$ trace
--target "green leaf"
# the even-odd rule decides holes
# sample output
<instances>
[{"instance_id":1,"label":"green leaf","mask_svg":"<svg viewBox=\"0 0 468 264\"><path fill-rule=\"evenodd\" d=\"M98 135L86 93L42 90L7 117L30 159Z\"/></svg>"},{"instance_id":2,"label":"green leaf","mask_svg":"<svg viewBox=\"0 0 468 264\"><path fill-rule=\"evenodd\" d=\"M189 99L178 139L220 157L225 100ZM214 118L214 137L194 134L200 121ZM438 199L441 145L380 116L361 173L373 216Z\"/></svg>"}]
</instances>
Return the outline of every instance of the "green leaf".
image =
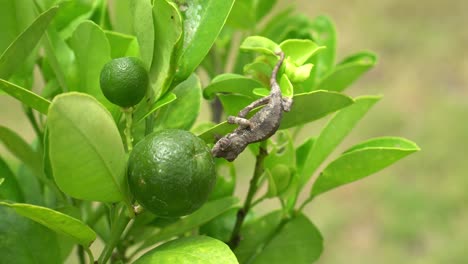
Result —
<instances>
[{"instance_id":1,"label":"green leaf","mask_svg":"<svg viewBox=\"0 0 468 264\"><path fill-rule=\"evenodd\" d=\"M250 78L245 77L241 75L233 74L225 74L219 76L209 85L203 90L203 96L207 99L211 100L215 97L216 93L233 93L240 94L248 96L255 98L256 97L253 93L253 89L263 87L263 84L257 81Z\"/></svg>"},{"instance_id":2,"label":"green leaf","mask_svg":"<svg viewBox=\"0 0 468 264\"><path fill-rule=\"evenodd\" d=\"M234 164L223 159L215 159L216 171L217 177L216 184L208 199L211 200L221 199L222 198L233 195L235 189L236 181L236 170Z\"/></svg>"},{"instance_id":3,"label":"green leaf","mask_svg":"<svg viewBox=\"0 0 468 264\"><path fill-rule=\"evenodd\" d=\"M24 202L32 204L40 205L44 205L43 188L39 182L38 177L27 167L22 163L19 167L16 174L18 183L21 189L24 196Z\"/></svg>"},{"instance_id":4,"label":"green leaf","mask_svg":"<svg viewBox=\"0 0 468 264\"><path fill-rule=\"evenodd\" d=\"M375 66L377 60L376 56L372 53L368 52L362 52L349 57L335 67L335 69L321 80L317 86L317 89L331 90L336 91L342 91L345 89L366 72Z\"/></svg>"},{"instance_id":5,"label":"green leaf","mask_svg":"<svg viewBox=\"0 0 468 264\"><path fill-rule=\"evenodd\" d=\"M336 54L336 46L337 36L335 26L331 19L326 16L318 16L312 21L311 28L313 32L312 35L314 41L320 45L327 47L316 56L317 60L313 61L314 65L314 69L316 73L317 78L320 78L329 72L334 67Z\"/></svg>"},{"instance_id":6,"label":"green leaf","mask_svg":"<svg viewBox=\"0 0 468 264\"><path fill-rule=\"evenodd\" d=\"M238 125L230 124L225 121L212 127L208 128L205 130L197 134L197 136L206 142L207 144L214 143L219 136L222 136L233 131L237 126Z\"/></svg>"},{"instance_id":7,"label":"green leaf","mask_svg":"<svg viewBox=\"0 0 468 264\"><path fill-rule=\"evenodd\" d=\"M0 140L8 150L26 165L35 173L42 173L42 161L41 154L37 152L25 141L18 134L6 127L0 126Z\"/></svg>"},{"instance_id":8,"label":"green leaf","mask_svg":"<svg viewBox=\"0 0 468 264\"><path fill-rule=\"evenodd\" d=\"M308 123L321 118L329 114L345 107L353 103L353 100L349 97L341 93L326 91L315 91L308 93L296 94L293 98L293 104L290 112L285 112L282 119L280 129L284 129Z\"/></svg>"},{"instance_id":9,"label":"green leaf","mask_svg":"<svg viewBox=\"0 0 468 264\"><path fill-rule=\"evenodd\" d=\"M175 4L166 0L155 0L153 10L155 36L154 37L154 50L152 62L149 73L153 89L155 92L156 96L164 94L168 91L176 70L176 65L178 57L178 52L183 33L182 18Z\"/></svg>"},{"instance_id":10,"label":"green leaf","mask_svg":"<svg viewBox=\"0 0 468 264\"><path fill-rule=\"evenodd\" d=\"M111 31L105 31L106 36L109 42L111 50L111 58L117 58L129 56L134 57L139 57L139 50L138 43L135 37L133 36Z\"/></svg>"},{"instance_id":11,"label":"green leaf","mask_svg":"<svg viewBox=\"0 0 468 264\"><path fill-rule=\"evenodd\" d=\"M109 112L92 97L86 94L74 93L66 93L55 97L49 110L48 122L49 138L49 148L50 160L57 185L62 191L75 198L86 200L93 200L107 202L116 202L124 199L126 158L123 144L118 130Z\"/></svg>"},{"instance_id":12,"label":"green leaf","mask_svg":"<svg viewBox=\"0 0 468 264\"><path fill-rule=\"evenodd\" d=\"M23 202L24 200L23 194L15 176L8 166L4 160L0 156L0 199L14 201L19 202Z\"/></svg>"},{"instance_id":13,"label":"green leaf","mask_svg":"<svg viewBox=\"0 0 468 264\"><path fill-rule=\"evenodd\" d=\"M277 0L257 0L256 3L256 22L260 21L261 19L267 15L276 4L277 2Z\"/></svg>"},{"instance_id":14,"label":"green leaf","mask_svg":"<svg viewBox=\"0 0 468 264\"><path fill-rule=\"evenodd\" d=\"M12 208L19 214L45 226L61 234L67 235L74 239L76 242L85 247L89 247L96 238L96 235L92 229L79 220L54 210L44 207L37 206L29 204L0 202L0 205Z\"/></svg>"},{"instance_id":15,"label":"green leaf","mask_svg":"<svg viewBox=\"0 0 468 264\"><path fill-rule=\"evenodd\" d=\"M31 0L19 0L15 1L0 1L0 25L9 25L2 28L0 32L0 54L4 52L8 47L25 29L29 27L36 17L37 15L34 9L34 5L31 5ZM21 12L21 16L16 15Z\"/></svg>"},{"instance_id":16,"label":"green leaf","mask_svg":"<svg viewBox=\"0 0 468 264\"><path fill-rule=\"evenodd\" d=\"M240 110L241 110L246 106L250 104L253 100L252 98L244 95L236 94L218 94L218 97L221 102L224 111L226 115L231 115L236 116ZM254 94L256 90L257 89L254 89Z\"/></svg>"},{"instance_id":17,"label":"green leaf","mask_svg":"<svg viewBox=\"0 0 468 264\"><path fill-rule=\"evenodd\" d=\"M254 4L254 1L250 0L236 0L232 8L228 18L225 24L236 29L241 29L246 30L255 27L256 21L256 16Z\"/></svg>"},{"instance_id":18,"label":"green leaf","mask_svg":"<svg viewBox=\"0 0 468 264\"><path fill-rule=\"evenodd\" d=\"M296 149L296 168L298 172L301 172L306 164L309 153L313 146L315 142L316 138L312 137L310 137L304 142L299 146Z\"/></svg>"},{"instance_id":19,"label":"green leaf","mask_svg":"<svg viewBox=\"0 0 468 264\"><path fill-rule=\"evenodd\" d=\"M27 89L2 79L0 79L0 89L4 91L13 97L17 99L26 105L38 111L43 114L47 114L48 108L51 102L42 97Z\"/></svg>"},{"instance_id":20,"label":"green leaf","mask_svg":"<svg viewBox=\"0 0 468 264\"><path fill-rule=\"evenodd\" d=\"M193 264L216 264L220 263L227 264L234 264L238 263L235 256L226 244L216 239L204 236L191 236L193 237L182 238L168 242L148 252L135 261L134 264L145 264L168 263Z\"/></svg>"},{"instance_id":21,"label":"green leaf","mask_svg":"<svg viewBox=\"0 0 468 264\"><path fill-rule=\"evenodd\" d=\"M168 93L162 97L158 99L148 112L147 112L142 116L138 117L137 115L135 119L139 121L136 122L140 122L143 121L147 117L157 110L169 104L175 100L177 99L177 97L174 93L170 92L171 93Z\"/></svg>"},{"instance_id":22,"label":"green leaf","mask_svg":"<svg viewBox=\"0 0 468 264\"><path fill-rule=\"evenodd\" d=\"M302 169L298 168L302 184L308 181L315 171L320 165L338 145L350 132L358 122L381 97L375 96L364 96L356 98L354 104L341 110L332 117L323 129L313 145L309 150L308 153L304 153L306 156L304 163L303 161L304 166Z\"/></svg>"},{"instance_id":23,"label":"green leaf","mask_svg":"<svg viewBox=\"0 0 468 264\"><path fill-rule=\"evenodd\" d=\"M109 102L104 96L100 88L100 72L105 63L111 60L111 50L110 45L104 32L98 25L90 21L84 21L76 28L70 40L70 45L75 53L76 57L76 63L78 71L78 86L73 89L74 90L92 95L94 97L100 102L114 115L120 111L118 107Z\"/></svg>"},{"instance_id":24,"label":"green leaf","mask_svg":"<svg viewBox=\"0 0 468 264\"><path fill-rule=\"evenodd\" d=\"M149 247L153 245L158 242L166 240L189 231L207 222L226 211L233 207L238 203L238 199L234 197L228 197L208 202L199 209L192 214L164 228L158 233L151 237L145 240L144 244L139 248L144 248Z\"/></svg>"},{"instance_id":25,"label":"green leaf","mask_svg":"<svg viewBox=\"0 0 468 264\"><path fill-rule=\"evenodd\" d=\"M133 2L137 2L141 0L136 1L130 0L119 0L115 2L114 1L112 6L113 8L113 15L111 18L112 28L121 33L128 34L133 34L133 21L134 23L133 13L129 11Z\"/></svg>"},{"instance_id":26,"label":"green leaf","mask_svg":"<svg viewBox=\"0 0 468 264\"><path fill-rule=\"evenodd\" d=\"M419 147L414 143L402 138L376 138L358 145L343 154L327 166L317 179L312 188L310 196L314 197L325 192L348 183L356 181L370 175L383 169L412 153L419 151Z\"/></svg>"},{"instance_id":27,"label":"green leaf","mask_svg":"<svg viewBox=\"0 0 468 264\"><path fill-rule=\"evenodd\" d=\"M281 51L281 47L273 41L265 37L257 36L250 36L245 39L242 43L240 47L241 50L246 51L251 51L260 53L268 55L276 55L276 53Z\"/></svg>"},{"instance_id":28,"label":"green leaf","mask_svg":"<svg viewBox=\"0 0 468 264\"><path fill-rule=\"evenodd\" d=\"M56 233L39 224L18 215L11 209L0 206L0 238L0 254L2 263L16 263L29 264L44 263L57 264L64 263L60 256L59 243Z\"/></svg>"},{"instance_id":29,"label":"green leaf","mask_svg":"<svg viewBox=\"0 0 468 264\"><path fill-rule=\"evenodd\" d=\"M300 264L310 264L317 260L321 255L323 248L323 239L319 231L311 221L307 217L302 214L299 214L285 224L264 247L255 257L251 263L254 264L282 264L286 260L291 263Z\"/></svg>"},{"instance_id":30,"label":"green leaf","mask_svg":"<svg viewBox=\"0 0 468 264\"><path fill-rule=\"evenodd\" d=\"M40 41L41 38L48 26L54 17L58 10L58 7L53 7L40 15L30 26L17 37L3 53L0 57L0 78L9 79L16 70L23 65L24 62Z\"/></svg>"},{"instance_id":31,"label":"green leaf","mask_svg":"<svg viewBox=\"0 0 468 264\"><path fill-rule=\"evenodd\" d=\"M137 1L131 1L130 9L132 13L133 19L133 28L138 41L139 46L142 60L148 70L150 68L153 58L153 52L155 45L155 31L153 21L153 9L152 5L151 0L139 0Z\"/></svg>"},{"instance_id":32,"label":"green leaf","mask_svg":"<svg viewBox=\"0 0 468 264\"><path fill-rule=\"evenodd\" d=\"M158 130L172 128L188 130L192 127L200 111L202 94L201 89L201 84L199 79L194 73L185 81L181 83L172 90L177 99L172 103L160 109L155 121L155 130Z\"/></svg>"},{"instance_id":33,"label":"green leaf","mask_svg":"<svg viewBox=\"0 0 468 264\"><path fill-rule=\"evenodd\" d=\"M310 40L304 39L288 39L281 43L280 46L281 50L285 53L286 56L290 57L299 66L304 64L311 57L316 53L325 49L325 46L321 46Z\"/></svg>"},{"instance_id":34,"label":"green leaf","mask_svg":"<svg viewBox=\"0 0 468 264\"><path fill-rule=\"evenodd\" d=\"M235 1L233 0L226 0L222 1L216 0L188 0L184 9L184 30L183 43L178 62L177 80L184 80L194 71L208 53L224 25Z\"/></svg>"},{"instance_id":35,"label":"green leaf","mask_svg":"<svg viewBox=\"0 0 468 264\"><path fill-rule=\"evenodd\" d=\"M290 80L286 74L283 74L281 77L280 82L279 84L282 92L282 96L287 97L293 97L294 92L294 88Z\"/></svg>"}]
</instances>

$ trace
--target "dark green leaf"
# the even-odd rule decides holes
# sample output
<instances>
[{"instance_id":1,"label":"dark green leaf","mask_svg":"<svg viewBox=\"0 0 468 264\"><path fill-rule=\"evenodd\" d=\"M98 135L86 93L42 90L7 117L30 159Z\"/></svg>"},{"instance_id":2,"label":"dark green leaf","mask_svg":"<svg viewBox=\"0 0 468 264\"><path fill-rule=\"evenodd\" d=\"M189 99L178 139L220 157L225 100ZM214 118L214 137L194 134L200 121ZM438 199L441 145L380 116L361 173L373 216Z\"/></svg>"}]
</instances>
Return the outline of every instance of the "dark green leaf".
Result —
<instances>
[{"instance_id":1,"label":"dark green leaf","mask_svg":"<svg viewBox=\"0 0 468 264\"><path fill-rule=\"evenodd\" d=\"M311 196L316 196L330 190L345 184L356 181L370 175L383 169L412 153L419 151L419 147L414 143L405 139L399 138L376 138L353 147L328 165L320 175L314 184L311 192Z\"/></svg>"},{"instance_id":2,"label":"dark green leaf","mask_svg":"<svg viewBox=\"0 0 468 264\"><path fill-rule=\"evenodd\" d=\"M202 93L201 90L201 84L199 79L194 73L185 81L181 83L172 90L177 99L172 103L160 109L155 121L155 130L158 130L172 128L187 130L191 128L198 116L200 110Z\"/></svg>"},{"instance_id":3,"label":"dark green leaf","mask_svg":"<svg viewBox=\"0 0 468 264\"><path fill-rule=\"evenodd\" d=\"M23 194L15 176L8 166L4 160L0 157L0 199L14 201L19 202L23 202L24 200Z\"/></svg>"},{"instance_id":4,"label":"dark green leaf","mask_svg":"<svg viewBox=\"0 0 468 264\"><path fill-rule=\"evenodd\" d=\"M201 264L216 264L220 263L227 264L236 264L238 263L235 256L226 244L213 238L202 236L191 236L193 237L182 238L168 242L146 253L134 262L136 264L155 264L160 263Z\"/></svg>"},{"instance_id":5,"label":"dark green leaf","mask_svg":"<svg viewBox=\"0 0 468 264\"><path fill-rule=\"evenodd\" d=\"M334 70L323 78L318 84L317 89L320 89L336 91L342 91L345 89L366 72L376 65L377 60L376 56L372 53L368 52L362 52L349 57L342 62L336 66Z\"/></svg>"},{"instance_id":6,"label":"dark green leaf","mask_svg":"<svg viewBox=\"0 0 468 264\"><path fill-rule=\"evenodd\" d=\"M42 113L43 114L47 114L48 108L51 102L44 98L24 88L12 83L2 79L0 79L0 89L4 91L10 95L10 96L14 97L26 105Z\"/></svg>"},{"instance_id":7,"label":"dark green leaf","mask_svg":"<svg viewBox=\"0 0 468 264\"><path fill-rule=\"evenodd\" d=\"M53 7L40 15L30 26L17 37L14 41L3 53L0 57L0 78L9 79L16 70L23 65L24 62L39 42L49 24L57 12L58 7Z\"/></svg>"},{"instance_id":8,"label":"dark green leaf","mask_svg":"<svg viewBox=\"0 0 468 264\"><path fill-rule=\"evenodd\" d=\"M256 19L257 23L259 21L268 14L275 5L277 2L277 0L257 0L256 3Z\"/></svg>"},{"instance_id":9,"label":"dark green leaf","mask_svg":"<svg viewBox=\"0 0 468 264\"><path fill-rule=\"evenodd\" d=\"M37 176L27 167L23 164L21 164L18 169L16 174L18 183L21 189L24 196L24 202L32 204L40 205L44 205L43 188L40 184Z\"/></svg>"},{"instance_id":10,"label":"dark green leaf","mask_svg":"<svg viewBox=\"0 0 468 264\"><path fill-rule=\"evenodd\" d=\"M354 104L339 111L327 124L323 129L313 145L305 155L304 165L303 168L298 168L302 184L308 181L315 171L320 165L343 139L345 138L357 123L380 98L375 96L367 96L365 97L357 97Z\"/></svg>"},{"instance_id":11,"label":"dark green leaf","mask_svg":"<svg viewBox=\"0 0 468 264\"><path fill-rule=\"evenodd\" d=\"M256 97L253 93L253 89L263 87L263 84L255 80L245 77L241 75L230 74L221 75L222 77L218 76L218 78L214 79L212 83L206 87L203 91L203 96L207 99L213 99L216 93L233 93L240 94L248 96L255 98Z\"/></svg>"},{"instance_id":12,"label":"dark green leaf","mask_svg":"<svg viewBox=\"0 0 468 264\"><path fill-rule=\"evenodd\" d=\"M228 196L233 195L236 183L236 170L234 164L223 159L215 159L217 179L216 184L214 188L209 197L209 200L214 200L223 198Z\"/></svg>"},{"instance_id":13,"label":"dark green leaf","mask_svg":"<svg viewBox=\"0 0 468 264\"><path fill-rule=\"evenodd\" d=\"M56 96L51 105L48 118L49 144L50 160L57 184L61 190L71 196L79 199L109 202L121 201L124 197L126 157L122 141L118 130L108 111L91 96L78 93L68 93Z\"/></svg>"},{"instance_id":14,"label":"dark green leaf","mask_svg":"<svg viewBox=\"0 0 468 264\"><path fill-rule=\"evenodd\" d=\"M16 214L12 209L0 207L0 238L0 254L2 263L10 263L33 264L42 263L59 264L63 263L60 255L58 238L54 232L37 223Z\"/></svg>"},{"instance_id":15,"label":"dark green leaf","mask_svg":"<svg viewBox=\"0 0 468 264\"><path fill-rule=\"evenodd\" d=\"M216 0L201 0L197 1L191 0L186 2L186 6L184 8L184 35L182 48L178 62L177 79L182 80L186 79L196 68L201 63L203 59L208 53L219 34L225 23L235 0L226 0L222 1Z\"/></svg>"},{"instance_id":16,"label":"dark green leaf","mask_svg":"<svg viewBox=\"0 0 468 264\"><path fill-rule=\"evenodd\" d=\"M139 57L138 43L135 37L130 35L126 35L124 34L111 31L105 31L106 36L109 42L111 50L111 57L114 58L126 57L128 56L135 57Z\"/></svg>"},{"instance_id":17,"label":"dark green leaf","mask_svg":"<svg viewBox=\"0 0 468 264\"><path fill-rule=\"evenodd\" d=\"M147 69L150 69L151 63L153 59L153 52L155 45L154 41L155 37L155 30L154 30L152 6L151 0L139 0L137 1L131 1L131 10L134 21L133 22L134 31L137 38L140 49L141 57Z\"/></svg>"},{"instance_id":18,"label":"dark green leaf","mask_svg":"<svg viewBox=\"0 0 468 264\"><path fill-rule=\"evenodd\" d=\"M209 221L215 217L230 209L238 203L238 199L234 197L228 197L208 202L199 209L192 214L164 228L158 233L151 237L146 240L140 248L146 248L151 246L158 242L166 240L178 235L182 234L195 228Z\"/></svg>"},{"instance_id":19,"label":"dark green leaf","mask_svg":"<svg viewBox=\"0 0 468 264\"><path fill-rule=\"evenodd\" d=\"M0 202L0 205L12 208L19 214L45 226L61 234L67 235L73 238L78 243L88 248L96 238L96 235L92 229L79 220L54 210L44 207L37 206L29 204L11 203Z\"/></svg>"}]
</instances>

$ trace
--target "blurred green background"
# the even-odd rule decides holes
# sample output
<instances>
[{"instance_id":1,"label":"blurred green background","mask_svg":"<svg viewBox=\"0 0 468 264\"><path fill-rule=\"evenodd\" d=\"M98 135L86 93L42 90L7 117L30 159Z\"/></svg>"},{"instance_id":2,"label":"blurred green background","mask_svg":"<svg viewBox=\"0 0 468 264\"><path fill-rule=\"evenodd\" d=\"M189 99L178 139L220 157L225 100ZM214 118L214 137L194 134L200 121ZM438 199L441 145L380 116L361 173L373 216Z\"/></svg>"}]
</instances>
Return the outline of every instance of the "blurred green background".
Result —
<instances>
[{"instance_id":1,"label":"blurred green background","mask_svg":"<svg viewBox=\"0 0 468 264\"><path fill-rule=\"evenodd\" d=\"M325 248L319 263L414 263L468 263L467 247L468 243L468 178L468 142L468 29L468 0L433 1L407 0L347 0L297 0L292 2L298 7L299 12L312 16L327 14L335 21L338 33L338 60L350 54L364 49L376 52L379 56L378 66L351 87L347 92L354 96L364 94L383 94L384 98L374 107L348 138L335 155L350 145L371 137L392 135L405 137L418 143L422 150L376 175L338 189L319 197L306 208L307 213L322 232L325 242ZM0 123L19 132L31 142L33 134L30 126L15 100L5 96L0 96ZM247 161L251 157L245 154L238 163L248 166L239 166L239 174L249 176L253 160ZM321 124L304 128L303 136L312 135ZM276 11L292 3L290 1L281 1ZM249 177L240 177L241 185L247 184ZM5 150L0 145L0 151L4 156ZM242 187L237 193L245 195Z\"/></svg>"}]
</instances>

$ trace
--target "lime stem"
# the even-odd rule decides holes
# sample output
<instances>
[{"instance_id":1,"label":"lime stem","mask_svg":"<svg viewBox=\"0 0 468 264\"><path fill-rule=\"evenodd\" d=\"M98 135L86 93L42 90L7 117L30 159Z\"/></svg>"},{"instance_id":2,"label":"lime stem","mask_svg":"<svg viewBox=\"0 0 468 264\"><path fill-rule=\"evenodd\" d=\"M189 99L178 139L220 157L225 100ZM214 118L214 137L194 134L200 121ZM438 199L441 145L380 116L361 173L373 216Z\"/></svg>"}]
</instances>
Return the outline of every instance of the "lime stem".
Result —
<instances>
[{"instance_id":1,"label":"lime stem","mask_svg":"<svg viewBox=\"0 0 468 264\"><path fill-rule=\"evenodd\" d=\"M264 165L263 165L265 157L268 155L267 150L267 141L261 141L259 149L259 153L256 158L256 162L253 176L250 181L250 185L246 199L242 208L240 208L237 214L236 222L229 241L228 244L231 249L235 249L238 245L241 239L240 234L241 228L245 219L245 218L249 211L252 207L252 202L258 188L258 182L260 178L264 171Z\"/></svg>"},{"instance_id":2,"label":"lime stem","mask_svg":"<svg viewBox=\"0 0 468 264\"><path fill-rule=\"evenodd\" d=\"M132 145L133 140L132 136L132 132L133 114L133 108L129 107L131 108L123 108L122 110L125 116L126 122L126 127L124 131L124 133L126 137L127 149L129 153L131 152L133 148L133 143Z\"/></svg>"}]
</instances>

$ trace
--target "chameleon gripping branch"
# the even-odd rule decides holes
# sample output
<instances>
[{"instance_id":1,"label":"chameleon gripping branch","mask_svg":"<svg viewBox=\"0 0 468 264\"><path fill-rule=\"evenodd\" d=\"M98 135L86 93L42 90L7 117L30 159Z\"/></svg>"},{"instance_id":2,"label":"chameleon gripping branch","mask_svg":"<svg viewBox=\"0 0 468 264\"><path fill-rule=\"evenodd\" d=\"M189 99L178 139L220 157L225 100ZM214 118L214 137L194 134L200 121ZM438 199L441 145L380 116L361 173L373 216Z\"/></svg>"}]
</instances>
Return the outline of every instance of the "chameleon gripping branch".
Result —
<instances>
[{"instance_id":1,"label":"chameleon gripping branch","mask_svg":"<svg viewBox=\"0 0 468 264\"><path fill-rule=\"evenodd\" d=\"M232 132L223 137L217 141L212 150L213 156L224 158L229 161L233 161L249 144L265 140L272 136L279 128L283 112L291 111L292 99L287 97L283 97L277 79L278 72L284 60L285 56L283 52L277 52L280 57L272 72L270 83L271 90L269 95L253 102L240 111L237 116L229 116L227 122L233 124L237 124L240 126ZM249 119L246 118L249 112L260 105L266 105L256 113Z\"/></svg>"}]
</instances>

